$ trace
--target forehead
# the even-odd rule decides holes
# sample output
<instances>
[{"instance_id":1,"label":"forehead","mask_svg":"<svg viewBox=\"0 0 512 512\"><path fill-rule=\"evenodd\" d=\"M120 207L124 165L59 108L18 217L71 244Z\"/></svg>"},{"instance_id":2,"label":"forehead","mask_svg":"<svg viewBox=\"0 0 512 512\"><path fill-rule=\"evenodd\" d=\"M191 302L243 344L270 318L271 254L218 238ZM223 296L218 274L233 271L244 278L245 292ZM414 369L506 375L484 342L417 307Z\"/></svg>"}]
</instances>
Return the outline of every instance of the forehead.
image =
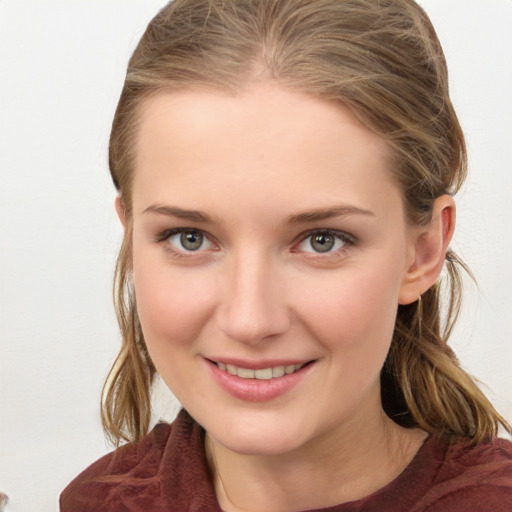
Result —
<instances>
[{"instance_id":1,"label":"forehead","mask_svg":"<svg viewBox=\"0 0 512 512\"><path fill-rule=\"evenodd\" d=\"M349 109L344 106L269 84L262 84L236 95L230 95L212 89L195 89L156 95L142 105L135 152L134 203L166 202L176 195L189 202L212 202L215 197L223 197L225 201L234 200L236 195L246 196L248 202L312 203L325 202L368 202L382 194L383 186L392 191L395 199L401 197L390 172L391 151L385 140L362 125Z\"/></svg>"}]
</instances>

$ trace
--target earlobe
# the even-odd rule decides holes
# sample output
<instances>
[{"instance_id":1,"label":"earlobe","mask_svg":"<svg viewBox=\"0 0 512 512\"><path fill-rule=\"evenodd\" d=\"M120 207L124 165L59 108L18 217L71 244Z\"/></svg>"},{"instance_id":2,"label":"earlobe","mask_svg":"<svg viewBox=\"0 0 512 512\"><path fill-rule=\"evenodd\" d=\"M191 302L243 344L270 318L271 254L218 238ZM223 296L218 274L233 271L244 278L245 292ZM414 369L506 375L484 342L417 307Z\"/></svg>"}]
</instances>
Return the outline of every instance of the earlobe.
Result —
<instances>
[{"instance_id":1,"label":"earlobe","mask_svg":"<svg viewBox=\"0 0 512 512\"><path fill-rule=\"evenodd\" d=\"M412 264L406 269L399 296L399 304L409 304L415 301L436 282L442 270L447 250L455 229L455 203L451 195L445 194L435 200L430 224L418 230L412 241L414 255Z\"/></svg>"},{"instance_id":2,"label":"earlobe","mask_svg":"<svg viewBox=\"0 0 512 512\"><path fill-rule=\"evenodd\" d=\"M124 203L122 197L118 195L115 200L115 207L118 217L122 224L124 229L126 228L126 223L125 208Z\"/></svg>"}]
</instances>

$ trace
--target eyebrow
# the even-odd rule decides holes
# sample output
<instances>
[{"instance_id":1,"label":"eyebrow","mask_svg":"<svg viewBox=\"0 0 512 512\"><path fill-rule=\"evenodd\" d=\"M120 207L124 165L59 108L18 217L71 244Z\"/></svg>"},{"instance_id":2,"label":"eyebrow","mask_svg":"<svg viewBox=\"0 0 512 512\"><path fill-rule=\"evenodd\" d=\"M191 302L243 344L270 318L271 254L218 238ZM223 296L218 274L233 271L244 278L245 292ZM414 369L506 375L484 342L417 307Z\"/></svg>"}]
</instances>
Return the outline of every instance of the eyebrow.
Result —
<instances>
[{"instance_id":1,"label":"eyebrow","mask_svg":"<svg viewBox=\"0 0 512 512\"><path fill-rule=\"evenodd\" d=\"M151 213L178 218L200 223L210 223L214 220L210 216L203 212L199 210L192 210L184 209L177 207L158 204L155 204L150 206L143 211L143 214L147 213Z\"/></svg>"},{"instance_id":2,"label":"eyebrow","mask_svg":"<svg viewBox=\"0 0 512 512\"><path fill-rule=\"evenodd\" d=\"M341 205L333 207L314 209L292 215L287 220L287 224L299 224L325 220L338 217L342 217L356 214L375 217L375 212L350 205Z\"/></svg>"},{"instance_id":3,"label":"eyebrow","mask_svg":"<svg viewBox=\"0 0 512 512\"><path fill-rule=\"evenodd\" d=\"M372 211L350 205L341 205L332 207L314 209L292 215L287 218L285 224L293 225L325 220L333 218L353 215L376 216ZM200 210L190 210L168 205L154 204L144 210L142 214L150 213L178 218L199 223L212 223L216 220L218 224L223 224L219 219L215 219Z\"/></svg>"}]
</instances>

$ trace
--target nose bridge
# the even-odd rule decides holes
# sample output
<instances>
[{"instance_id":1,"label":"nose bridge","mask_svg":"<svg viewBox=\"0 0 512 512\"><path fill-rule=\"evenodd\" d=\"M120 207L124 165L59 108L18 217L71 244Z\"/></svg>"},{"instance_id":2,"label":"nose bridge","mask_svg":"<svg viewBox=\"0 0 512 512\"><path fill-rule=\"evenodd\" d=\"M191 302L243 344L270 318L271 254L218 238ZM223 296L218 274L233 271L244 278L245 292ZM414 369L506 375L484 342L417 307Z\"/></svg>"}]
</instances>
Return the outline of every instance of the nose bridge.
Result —
<instances>
[{"instance_id":1,"label":"nose bridge","mask_svg":"<svg viewBox=\"0 0 512 512\"><path fill-rule=\"evenodd\" d=\"M283 333L289 326L289 315L283 290L281 284L279 265L260 248L245 248L232 256L224 277L223 295L219 310L219 324L222 331L231 338L244 343L254 344L268 337Z\"/></svg>"}]
</instances>

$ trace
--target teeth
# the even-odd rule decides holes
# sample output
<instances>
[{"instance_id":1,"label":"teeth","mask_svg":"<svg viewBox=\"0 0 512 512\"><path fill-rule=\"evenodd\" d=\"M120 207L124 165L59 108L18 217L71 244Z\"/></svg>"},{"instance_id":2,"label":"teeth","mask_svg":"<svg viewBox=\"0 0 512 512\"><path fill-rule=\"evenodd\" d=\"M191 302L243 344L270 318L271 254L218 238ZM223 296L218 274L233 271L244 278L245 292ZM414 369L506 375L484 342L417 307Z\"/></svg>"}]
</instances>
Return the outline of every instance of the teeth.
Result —
<instances>
[{"instance_id":1,"label":"teeth","mask_svg":"<svg viewBox=\"0 0 512 512\"><path fill-rule=\"evenodd\" d=\"M285 367L283 366L277 366L273 368L272 369L272 377L282 377L284 374L285 376Z\"/></svg>"},{"instance_id":2,"label":"teeth","mask_svg":"<svg viewBox=\"0 0 512 512\"><path fill-rule=\"evenodd\" d=\"M246 379L269 380L273 378L277 378L291 374L303 367L303 364L289 365L284 366L284 365L255 370L251 369L236 367L235 365L222 363L216 363L219 368L220 369L232 375L235 375L241 378Z\"/></svg>"},{"instance_id":3,"label":"teeth","mask_svg":"<svg viewBox=\"0 0 512 512\"><path fill-rule=\"evenodd\" d=\"M294 372L295 370L295 365L288 365L284 367L284 370L286 374L290 374Z\"/></svg>"},{"instance_id":4,"label":"teeth","mask_svg":"<svg viewBox=\"0 0 512 512\"><path fill-rule=\"evenodd\" d=\"M233 366L235 365L227 364L226 367L226 371L231 374L233 375L237 375L237 367Z\"/></svg>"},{"instance_id":5,"label":"teeth","mask_svg":"<svg viewBox=\"0 0 512 512\"><path fill-rule=\"evenodd\" d=\"M246 379L251 379L255 378L255 370L242 368L238 368L236 373L238 377Z\"/></svg>"},{"instance_id":6,"label":"teeth","mask_svg":"<svg viewBox=\"0 0 512 512\"><path fill-rule=\"evenodd\" d=\"M268 380L272 379L273 375L273 371L272 368L268 368L264 369L259 369L255 371L255 378L261 380Z\"/></svg>"}]
</instances>

